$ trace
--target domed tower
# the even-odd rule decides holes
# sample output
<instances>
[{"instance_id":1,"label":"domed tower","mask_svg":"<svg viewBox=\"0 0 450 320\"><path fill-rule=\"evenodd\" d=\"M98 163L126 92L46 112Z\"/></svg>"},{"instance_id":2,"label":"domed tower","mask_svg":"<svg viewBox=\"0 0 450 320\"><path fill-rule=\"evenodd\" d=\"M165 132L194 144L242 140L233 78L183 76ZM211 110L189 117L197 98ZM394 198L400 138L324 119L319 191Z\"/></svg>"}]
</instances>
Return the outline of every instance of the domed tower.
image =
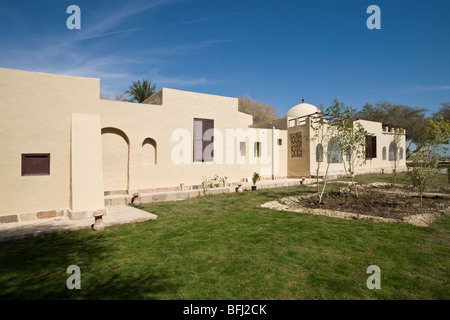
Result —
<instances>
[{"instance_id":1,"label":"domed tower","mask_svg":"<svg viewBox=\"0 0 450 320\"><path fill-rule=\"evenodd\" d=\"M289 121L289 118L297 118L306 116L314 114L320 112L318 108L313 105L304 102L304 99L302 99L302 103L299 104L293 107L287 112L286 117Z\"/></svg>"},{"instance_id":2,"label":"domed tower","mask_svg":"<svg viewBox=\"0 0 450 320\"><path fill-rule=\"evenodd\" d=\"M288 140L287 161L288 159L287 168L287 176L291 178L301 178L310 176L311 161L311 157L315 157L311 151L311 141L309 140L310 132L310 118L307 116L313 116L321 111L315 106L304 102L304 98L301 103L293 107L287 112L286 116Z\"/></svg>"}]
</instances>

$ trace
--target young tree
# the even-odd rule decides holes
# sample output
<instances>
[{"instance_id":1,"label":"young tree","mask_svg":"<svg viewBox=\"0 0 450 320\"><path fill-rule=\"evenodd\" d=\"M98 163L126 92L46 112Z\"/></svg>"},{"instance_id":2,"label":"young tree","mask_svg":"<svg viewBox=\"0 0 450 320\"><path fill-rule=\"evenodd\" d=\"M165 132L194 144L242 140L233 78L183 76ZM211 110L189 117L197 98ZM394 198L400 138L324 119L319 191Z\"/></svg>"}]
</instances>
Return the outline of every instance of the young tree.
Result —
<instances>
[{"instance_id":1,"label":"young tree","mask_svg":"<svg viewBox=\"0 0 450 320\"><path fill-rule=\"evenodd\" d=\"M428 152L425 148L421 148L414 153L411 158L412 159L413 167L407 173L411 184L419 193L420 199L420 203L421 207L423 203L423 194L428 186L434 179L437 173L437 165L438 157L429 157Z\"/></svg>"},{"instance_id":2,"label":"young tree","mask_svg":"<svg viewBox=\"0 0 450 320\"><path fill-rule=\"evenodd\" d=\"M438 171L439 153L447 149L446 146L449 142L450 136L450 122L446 120L442 116L437 119L430 119L427 121L425 133L420 142L419 146L412 157L413 163L412 169L407 173L409 177L411 185L418 190L420 197L420 203L422 207L423 194L434 179Z\"/></svg>"},{"instance_id":3,"label":"young tree","mask_svg":"<svg viewBox=\"0 0 450 320\"><path fill-rule=\"evenodd\" d=\"M329 167L332 162L342 162L342 143L340 139L344 137L343 133L345 128L349 129L350 123L351 115L353 111L346 107L336 99L335 99L333 104L324 111L323 106L319 106L320 112L310 119L310 124L313 134L310 138L313 142L314 147L316 151L316 174L317 192L319 203L320 205L322 203L323 195L327 184ZM323 160L323 154L326 149L327 163L324 175L323 176L323 186L320 188L319 181L319 176L321 164ZM349 143L347 139L344 143ZM345 136L345 140L349 137ZM337 156L337 160L333 158Z\"/></svg>"},{"instance_id":4,"label":"young tree","mask_svg":"<svg viewBox=\"0 0 450 320\"><path fill-rule=\"evenodd\" d=\"M400 162L399 150L401 150L401 148L402 134L396 130L393 136L393 142L391 143L389 153L390 151L389 157L392 162L393 166L393 183L394 187L396 185L397 171L398 166ZM391 150L392 145L393 147L393 153Z\"/></svg>"},{"instance_id":5,"label":"young tree","mask_svg":"<svg viewBox=\"0 0 450 320\"><path fill-rule=\"evenodd\" d=\"M350 179L357 198L358 196L358 191L354 179L354 171L357 166L360 166L366 163L366 145L367 137L372 136L359 122L355 122L356 110L350 107L344 107L343 112L343 118L339 128L339 138L341 142L342 149L345 153L342 160L346 174Z\"/></svg>"},{"instance_id":6,"label":"young tree","mask_svg":"<svg viewBox=\"0 0 450 320\"><path fill-rule=\"evenodd\" d=\"M319 204L321 204L323 195L323 191L321 191L319 181L319 176L321 165L323 161L324 147L327 148L327 143L331 138L334 132L331 127L328 126L324 114L323 105L319 105L320 113L310 118L310 126L314 135L308 139L312 140L314 148L316 152L316 185ZM329 163L327 164L326 172L324 176L324 183L323 190L325 189L327 175L329 167Z\"/></svg>"}]
</instances>

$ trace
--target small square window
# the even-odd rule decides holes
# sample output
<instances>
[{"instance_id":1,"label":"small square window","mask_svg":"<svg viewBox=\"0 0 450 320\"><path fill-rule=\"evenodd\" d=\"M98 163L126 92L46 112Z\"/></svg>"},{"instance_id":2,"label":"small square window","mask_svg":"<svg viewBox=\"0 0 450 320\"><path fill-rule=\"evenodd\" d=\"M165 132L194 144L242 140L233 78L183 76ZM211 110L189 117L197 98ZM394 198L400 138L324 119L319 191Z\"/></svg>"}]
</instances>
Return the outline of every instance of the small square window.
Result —
<instances>
[{"instance_id":1,"label":"small square window","mask_svg":"<svg viewBox=\"0 0 450 320\"><path fill-rule=\"evenodd\" d=\"M277 142L278 146L281 146L282 144L282 139L278 139Z\"/></svg>"},{"instance_id":2,"label":"small square window","mask_svg":"<svg viewBox=\"0 0 450 320\"><path fill-rule=\"evenodd\" d=\"M22 154L22 176L41 175L50 175L50 153L31 153L29 154Z\"/></svg>"}]
</instances>

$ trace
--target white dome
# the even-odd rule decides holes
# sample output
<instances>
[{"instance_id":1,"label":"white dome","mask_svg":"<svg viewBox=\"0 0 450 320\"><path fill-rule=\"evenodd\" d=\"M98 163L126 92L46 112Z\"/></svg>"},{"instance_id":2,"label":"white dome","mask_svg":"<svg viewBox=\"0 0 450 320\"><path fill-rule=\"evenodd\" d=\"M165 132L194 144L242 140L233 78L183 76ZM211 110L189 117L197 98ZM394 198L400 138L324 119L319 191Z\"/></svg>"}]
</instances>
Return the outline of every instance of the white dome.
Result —
<instances>
[{"instance_id":1,"label":"white dome","mask_svg":"<svg viewBox=\"0 0 450 320\"><path fill-rule=\"evenodd\" d=\"M286 117L289 118L296 118L305 116L313 114L320 111L319 110L319 109L313 105L306 103L302 103L297 105L293 107L287 112Z\"/></svg>"}]
</instances>

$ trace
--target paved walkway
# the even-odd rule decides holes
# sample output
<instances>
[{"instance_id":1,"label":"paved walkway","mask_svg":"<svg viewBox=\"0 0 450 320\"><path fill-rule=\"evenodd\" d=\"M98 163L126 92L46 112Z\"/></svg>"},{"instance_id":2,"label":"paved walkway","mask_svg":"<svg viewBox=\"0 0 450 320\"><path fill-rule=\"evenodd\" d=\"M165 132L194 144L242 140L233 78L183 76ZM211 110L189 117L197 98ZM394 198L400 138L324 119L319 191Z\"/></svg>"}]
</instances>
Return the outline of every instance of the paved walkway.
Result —
<instances>
[{"instance_id":1,"label":"paved walkway","mask_svg":"<svg viewBox=\"0 0 450 320\"><path fill-rule=\"evenodd\" d=\"M22 222L4 223L0 224L0 241L18 240L36 237L46 234L53 233L91 228L94 223L95 217L77 220L71 220L67 216L49 219L42 219ZM102 217L106 227L116 225L120 225L158 219L158 216L130 206L122 205L115 206L106 206L108 214Z\"/></svg>"}]
</instances>

